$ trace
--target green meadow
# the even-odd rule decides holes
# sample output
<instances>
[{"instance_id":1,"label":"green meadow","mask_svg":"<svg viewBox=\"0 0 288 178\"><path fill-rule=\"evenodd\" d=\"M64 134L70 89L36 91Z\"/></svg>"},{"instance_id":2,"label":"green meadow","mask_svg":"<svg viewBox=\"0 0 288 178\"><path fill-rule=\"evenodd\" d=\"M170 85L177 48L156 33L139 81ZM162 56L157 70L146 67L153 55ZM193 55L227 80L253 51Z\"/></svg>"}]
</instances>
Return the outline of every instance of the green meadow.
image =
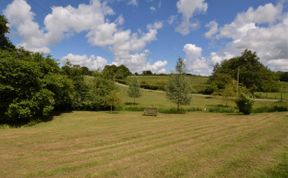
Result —
<instances>
[{"instance_id":1,"label":"green meadow","mask_svg":"<svg viewBox=\"0 0 288 178\"><path fill-rule=\"evenodd\" d=\"M288 163L288 113L273 113L255 114L248 116L231 114L201 113L197 112L179 115L171 114L161 114L156 117L143 116L141 112L124 112L112 114L108 112L73 112L55 116L52 121L31 126L14 129L0 129L0 163L1 177L9 178L58 177L157 177L261 177L287 177Z\"/></svg>"}]
</instances>

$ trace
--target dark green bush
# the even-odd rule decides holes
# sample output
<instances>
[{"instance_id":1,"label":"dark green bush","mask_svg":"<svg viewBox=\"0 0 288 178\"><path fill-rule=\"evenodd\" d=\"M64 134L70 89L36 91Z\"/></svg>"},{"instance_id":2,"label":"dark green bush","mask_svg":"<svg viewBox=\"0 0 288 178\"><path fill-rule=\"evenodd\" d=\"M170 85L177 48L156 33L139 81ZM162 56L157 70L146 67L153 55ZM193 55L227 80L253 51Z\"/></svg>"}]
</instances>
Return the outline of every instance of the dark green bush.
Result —
<instances>
[{"instance_id":1,"label":"dark green bush","mask_svg":"<svg viewBox=\"0 0 288 178\"><path fill-rule=\"evenodd\" d=\"M6 114L5 112L6 120L5 118L6 123L13 125L19 125L27 123L31 121L33 116L33 103L27 100L23 100L25 101L15 102L11 103L8 108Z\"/></svg>"},{"instance_id":2,"label":"dark green bush","mask_svg":"<svg viewBox=\"0 0 288 178\"><path fill-rule=\"evenodd\" d=\"M236 104L239 110L239 112L244 113L242 114L249 115L251 113L253 104L253 100L245 94L243 92L236 101Z\"/></svg>"}]
</instances>

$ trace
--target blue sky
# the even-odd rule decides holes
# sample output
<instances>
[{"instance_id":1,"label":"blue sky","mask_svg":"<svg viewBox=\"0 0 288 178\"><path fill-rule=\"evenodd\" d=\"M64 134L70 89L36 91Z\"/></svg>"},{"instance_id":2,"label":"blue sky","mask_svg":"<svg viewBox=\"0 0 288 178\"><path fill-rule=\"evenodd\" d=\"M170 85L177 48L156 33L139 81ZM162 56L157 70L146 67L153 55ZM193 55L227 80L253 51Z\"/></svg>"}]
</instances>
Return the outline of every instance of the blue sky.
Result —
<instances>
[{"instance_id":1,"label":"blue sky","mask_svg":"<svg viewBox=\"0 0 288 178\"><path fill-rule=\"evenodd\" d=\"M256 51L262 63L274 70L288 71L288 24L287 1L249 0L234 1L228 0L121 0L75 0L71 1L65 0L58 1L52 0L1 0L0 5L1 12L7 17L11 30L9 37L14 43L29 50L51 55L62 63L68 59L72 63L86 66L93 70L102 68L107 64L125 64L134 72L140 72L145 69L158 73L173 71L177 58L182 56L186 61L187 72L203 75L209 75L215 64L239 54L246 48Z\"/></svg>"}]
</instances>

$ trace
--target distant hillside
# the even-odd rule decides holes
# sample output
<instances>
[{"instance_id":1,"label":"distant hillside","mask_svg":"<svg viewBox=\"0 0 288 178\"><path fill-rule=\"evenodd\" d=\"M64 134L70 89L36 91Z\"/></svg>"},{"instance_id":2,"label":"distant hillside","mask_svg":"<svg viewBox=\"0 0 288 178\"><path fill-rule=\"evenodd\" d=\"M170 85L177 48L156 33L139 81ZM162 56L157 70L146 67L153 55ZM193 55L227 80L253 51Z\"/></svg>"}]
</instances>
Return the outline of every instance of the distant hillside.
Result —
<instances>
[{"instance_id":1,"label":"distant hillside","mask_svg":"<svg viewBox=\"0 0 288 178\"><path fill-rule=\"evenodd\" d=\"M125 83L126 84L133 79L135 79L135 78L140 82L141 88L156 90L165 90L165 87L169 78L169 76L158 76L153 75L149 76L129 76L125 81L121 81L121 83ZM193 93L201 93L207 87L207 83L208 77L198 76L186 76L191 80L191 84L193 88Z\"/></svg>"}]
</instances>

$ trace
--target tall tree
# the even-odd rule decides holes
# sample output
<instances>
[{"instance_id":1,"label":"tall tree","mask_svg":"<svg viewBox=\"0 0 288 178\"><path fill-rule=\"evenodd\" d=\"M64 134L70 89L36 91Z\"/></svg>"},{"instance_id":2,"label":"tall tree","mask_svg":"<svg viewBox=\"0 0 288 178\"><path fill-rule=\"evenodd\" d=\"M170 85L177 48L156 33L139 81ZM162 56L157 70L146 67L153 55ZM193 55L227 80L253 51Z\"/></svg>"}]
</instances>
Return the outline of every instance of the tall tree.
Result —
<instances>
[{"instance_id":1,"label":"tall tree","mask_svg":"<svg viewBox=\"0 0 288 178\"><path fill-rule=\"evenodd\" d=\"M252 92L259 91L270 91L274 88L270 86L275 86L276 76L274 73L262 64L260 62L258 57L256 53L249 50L245 50L240 56L232 58L228 60L224 60L220 65L215 65L212 75L209 79L210 83L215 83L219 89L224 89L227 83L231 82L231 79L236 80L238 79L238 70L239 72L239 80L240 84L244 86Z\"/></svg>"},{"instance_id":2,"label":"tall tree","mask_svg":"<svg viewBox=\"0 0 288 178\"><path fill-rule=\"evenodd\" d=\"M134 79L130 82L128 92L128 96L134 99L133 102L135 106L135 99L141 96L140 84L139 83L136 79Z\"/></svg>"},{"instance_id":3,"label":"tall tree","mask_svg":"<svg viewBox=\"0 0 288 178\"><path fill-rule=\"evenodd\" d=\"M0 49L13 49L15 48L13 44L10 41L5 35L5 34L9 32L9 28L7 24L8 24L7 20L6 19L3 15L0 15Z\"/></svg>"},{"instance_id":4,"label":"tall tree","mask_svg":"<svg viewBox=\"0 0 288 178\"><path fill-rule=\"evenodd\" d=\"M176 67L176 74L170 76L167 86L166 94L169 100L170 100L176 104L177 106L177 111L181 110L180 109L180 105L189 105L191 102L191 86L190 82L185 76L185 67L184 60L180 58L179 57Z\"/></svg>"}]
</instances>

